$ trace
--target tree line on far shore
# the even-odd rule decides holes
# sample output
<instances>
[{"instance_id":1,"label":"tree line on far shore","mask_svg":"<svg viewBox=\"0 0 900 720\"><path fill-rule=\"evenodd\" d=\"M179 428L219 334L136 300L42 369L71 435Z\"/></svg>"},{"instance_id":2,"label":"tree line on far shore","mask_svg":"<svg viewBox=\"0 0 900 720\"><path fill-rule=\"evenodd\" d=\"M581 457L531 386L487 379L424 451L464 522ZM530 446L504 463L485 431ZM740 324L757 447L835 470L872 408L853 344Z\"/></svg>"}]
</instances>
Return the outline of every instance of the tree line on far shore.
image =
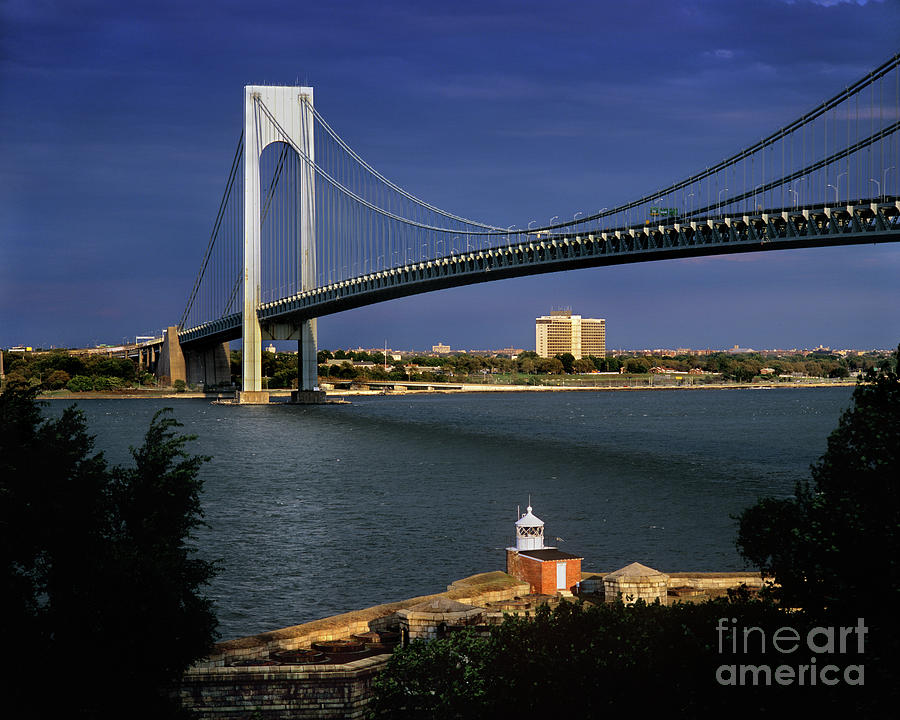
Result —
<instances>
[{"instance_id":1,"label":"tree line on far shore","mask_svg":"<svg viewBox=\"0 0 900 720\"><path fill-rule=\"evenodd\" d=\"M757 353L665 356L636 354L602 358L593 356L577 359L569 352L545 359L532 351L522 352L514 358L487 354L461 353L441 356L407 355L398 361L379 352L322 349L318 353L318 376L324 380L377 380L447 382L499 376L511 382L526 382L534 376L557 377L598 373L620 373L628 375L644 375L660 368L685 373L692 372L736 382L752 382L754 378L801 376L820 378L846 378L873 368L884 367L889 359L885 352L843 357L828 353L766 357ZM3 353L7 382L24 382L41 390L112 391L157 385L157 377L139 367L132 359L73 355L64 350L48 352ZM262 355L262 372L267 388L296 388L297 353L276 353L264 351ZM240 350L231 351L231 375L235 386L240 384L242 355ZM177 391L188 389L183 381L176 381Z\"/></svg>"},{"instance_id":2,"label":"tree line on far shore","mask_svg":"<svg viewBox=\"0 0 900 720\"><path fill-rule=\"evenodd\" d=\"M23 383L37 387L41 390L54 390L67 389L74 392L91 391L110 391L133 387L156 385L156 379L151 373L139 370L134 361L124 358L73 355L64 350L58 350L45 353L4 353L4 363L7 383Z\"/></svg>"},{"instance_id":3,"label":"tree line on far shore","mask_svg":"<svg viewBox=\"0 0 900 720\"><path fill-rule=\"evenodd\" d=\"M628 375L645 375L659 368L686 373L693 372L735 382L752 382L754 378L803 376L841 379L877 367L884 367L888 360L886 352L844 357L828 353L764 357L758 353L734 354L722 352L704 356L694 355L661 356L625 355L603 358L592 356L577 359L569 352L545 359L532 351L525 351L512 358L495 355L464 353L442 356L406 355L399 361L380 352L335 350L319 350L318 355L318 376L324 380L376 380L446 382L475 378L503 376L514 381L537 375L548 376L583 375L594 373L622 373ZM262 371L269 388L289 388L295 385L297 374L297 354L263 352ZM232 351L232 375L240 379L241 351Z\"/></svg>"}]
</instances>

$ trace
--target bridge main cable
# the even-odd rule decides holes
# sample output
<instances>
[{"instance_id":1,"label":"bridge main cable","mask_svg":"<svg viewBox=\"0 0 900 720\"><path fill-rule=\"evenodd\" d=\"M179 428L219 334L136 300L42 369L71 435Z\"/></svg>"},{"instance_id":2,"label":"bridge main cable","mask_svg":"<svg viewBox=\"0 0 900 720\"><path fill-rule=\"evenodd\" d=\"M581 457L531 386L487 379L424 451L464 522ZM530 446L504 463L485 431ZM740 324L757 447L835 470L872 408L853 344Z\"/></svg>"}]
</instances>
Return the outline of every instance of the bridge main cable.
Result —
<instances>
[{"instance_id":1,"label":"bridge main cable","mask_svg":"<svg viewBox=\"0 0 900 720\"><path fill-rule=\"evenodd\" d=\"M781 140L786 135L797 130L821 116L828 111L837 107L842 102L870 85L887 74L900 65L900 53L897 53L883 64L799 118L732 156L684 180L628 203L580 219L577 224L581 224L611 216L661 199L674 192L689 187L693 184L724 170L752 156L757 152ZM549 230L572 226L572 222L549 225L539 230Z\"/></svg>"},{"instance_id":2,"label":"bridge main cable","mask_svg":"<svg viewBox=\"0 0 900 720\"><path fill-rule=\"evenodd\" d=\"M704 215L714 209L729 206L773 189L785 184L790 181L799 179L811 173L828 166L849 154L853 153L872 145L900 129L900 119L892 124L869 136L814 163L780 178L771 181L752 190L728 198L725 202L712 204L694 210L685 216L686 220Z\"/></svg>"},{"instance_id":3,"label":"bridge main cable","mask_svg":"<svg viewBox=\"0 0 900 720\"><path fill-rule=\"evenodd\" d=\"M394 183L383 175L368 163L334 131L321 114L313 106L312 110L315 117L332 138L355 160L370 173L389 187L420 206L431 211L453 220L478 227L506 232L507 230L452 214L442 209L432 205L420 199Z\"/></svg>"},{"instance_id":4,"label":"bridge main cable","mask_svg":"<svg viewBox=\"0 0 900 720\"><path fill-rule=\"evenodd\" d=\"M230 172L216 218L200 269L193 286L186 306L178 325L179 330L183 328L195 300L204 276L224 215L226 206L232 190L243 150L243 131L242 129L237 145Z\"/></svg>"},{"instance_id":5,"label":"bridge main cable","mask_svg":"<svg viewBox=\"0 0 900 720\"><path fill-rule=\"evenodd\" d=\"M458 228L441 227L427 224L406 218L380 207L347 188L309 157L290 137L261 100L256 99L256 103L289 145L298 153L303 160L313 167L317 174L343 194L382 216L410 226L441 233L460 233ZM477 226L486 230L465 230L466 234L479 236L484 235L509 235L508 229L462 219L423 203L388 181L391 188L396 189L415 202L444 216Z\"/></svg>"}]
</instances>

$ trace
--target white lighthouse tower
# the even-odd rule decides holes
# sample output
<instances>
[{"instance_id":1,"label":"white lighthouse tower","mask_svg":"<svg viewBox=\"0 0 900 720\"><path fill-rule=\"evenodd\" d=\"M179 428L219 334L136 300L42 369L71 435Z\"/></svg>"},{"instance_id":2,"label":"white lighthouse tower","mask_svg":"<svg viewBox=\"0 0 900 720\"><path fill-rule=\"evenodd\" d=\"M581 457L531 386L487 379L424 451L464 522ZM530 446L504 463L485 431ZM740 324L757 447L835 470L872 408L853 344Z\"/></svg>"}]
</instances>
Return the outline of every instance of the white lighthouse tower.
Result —
<instances>
[{"instance_id":1,"label":"white lighthouse tower","mask_svg":"<svg viewBox=\"0 0 900 720\"><path fill-rule=\"evenodd\" d=\"M530 593L544 595L571 595L571 591L581 581L581 565L582 557L561 551L557 548L544 546L544 522L534 515L530 503L526 512L515 522L516 536L516 546L506 548L507 574L529 585Z\"/></svg>"},{"instance_id":2,"label":"white lighthouse tower","mask_svg":"<svg viewBox=\"0 0 900 720\"><path fill-rule=\"evenodd\" d=\"M531 550L539 550L544 548L544 523L532 513L532 507L529 505L525 514L515 523L516 531L516 551Z\"/></svg>"}]
</instances>

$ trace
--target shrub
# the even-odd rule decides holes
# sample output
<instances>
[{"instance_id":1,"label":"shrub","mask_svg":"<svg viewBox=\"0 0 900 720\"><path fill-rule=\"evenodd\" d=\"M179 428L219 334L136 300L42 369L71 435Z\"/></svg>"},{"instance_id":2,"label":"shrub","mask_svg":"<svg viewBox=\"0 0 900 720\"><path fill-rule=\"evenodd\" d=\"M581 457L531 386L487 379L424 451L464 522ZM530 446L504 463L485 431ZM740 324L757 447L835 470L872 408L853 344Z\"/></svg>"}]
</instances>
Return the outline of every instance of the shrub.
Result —
<instances>
[{"instance_id":1,"label":"shrub","mask_svg":"<svg viewBox=\"0 0 900 720\"><path fill-rule=\"evenodd\" d=\"M118 377L101 375L93 377L94 385L94 390L101 391L111 391L120 389L126 386L126 384L124 380Z\"/></svg>"},{"instance_id":2,"label":"shrub","mask_svg":"<svg viewBox=\"0 0 900 720\"><path fill-rule=\"evenodd\" d=\"M73 392L79 392L90 391L94 389L94 378L82 375L77 375L70 379L66 385L67 389Z\"/></svg>"},{"instance_id":3,"label":"shrub","mask_svg":"<svg viewBox=\"0 0 900 720\"><path fill-rule=\"evenodd\" d=\"M52 372L44 383L45 386L50 389L59 389L63 387L66 387L71 378L69 374L63 370L56 370Z\"/></svg>"},{"instance_id":4,"label":"shrub","mask_svg":"<svg viewBox=\"0 0 900 720\"><path fill-rule=\"evenodd\" d=\"M541 607L534 619L509 617L486 638L466 630L429 643L418 641L394 653L385 671L375 681L374 717L379 718L512 718L524 707L534 717L561 717L561 708L576 710L579 717L604 717L612 710L641 718L654 703L665 717L698 718L712 713L732 715L736 703L776 717L787 717L790 711L819 712L829 717L866 708L872 717L881 706L873 688L846 685L809 687L797 684L782 687L772 679L769 684L735 686L719 683L731 677L730 665L768 666L809 664L809 652L786 655L772 650L771 639L778 628L793 627L803 639L818 621L802 613L788 613L770 602L737 597L700 604L646 605L603 604L596 607L563 602L553 612ZM856 654L855 638L849 655L820 656L819 662L834 662L842 668L867 660ZM769 641L762 652L756 632L744 653L742 628L760 628ZM893 681L891 668L866 668L875 684ZM733 653L729 633L734 628L738 653ZM635 713L635 702L645 710Z\"/></svg>"}]
</instances>

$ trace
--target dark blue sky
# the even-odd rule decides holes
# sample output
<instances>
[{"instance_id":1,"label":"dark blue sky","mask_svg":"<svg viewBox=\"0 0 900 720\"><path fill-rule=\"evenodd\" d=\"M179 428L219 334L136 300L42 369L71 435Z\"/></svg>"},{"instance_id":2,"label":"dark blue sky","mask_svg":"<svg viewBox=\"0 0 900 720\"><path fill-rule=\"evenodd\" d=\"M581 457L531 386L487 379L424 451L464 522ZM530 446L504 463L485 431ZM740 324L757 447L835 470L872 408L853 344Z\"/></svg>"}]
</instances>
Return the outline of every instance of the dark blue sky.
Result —
<instances>
[{"instance_id":1,"label":"dark blue sky","mask_svg":"<svg viewBox=\"0 0 900 720\"><path fill-rule=\"evenodd\" d=\"M390 179L439 207L501 226L595 212L672 182L725 157L796 117L898 52L900 1L634 0L627 2L283 2L178 2L7 0L0 2L0 346L112 343L177 323L205 248L240 130L243 85L255 83L314 85L317 108L352 147ZM856 347L892 347L900 340L900 245L793 251L601 268L490 283L401 300L324 318L319 323L320 347L389 345L395 348L425 348L440 340L463 348L534 347L533 318L558 305L608 322L608 347Z\"/></svg>"}]
</instances>

